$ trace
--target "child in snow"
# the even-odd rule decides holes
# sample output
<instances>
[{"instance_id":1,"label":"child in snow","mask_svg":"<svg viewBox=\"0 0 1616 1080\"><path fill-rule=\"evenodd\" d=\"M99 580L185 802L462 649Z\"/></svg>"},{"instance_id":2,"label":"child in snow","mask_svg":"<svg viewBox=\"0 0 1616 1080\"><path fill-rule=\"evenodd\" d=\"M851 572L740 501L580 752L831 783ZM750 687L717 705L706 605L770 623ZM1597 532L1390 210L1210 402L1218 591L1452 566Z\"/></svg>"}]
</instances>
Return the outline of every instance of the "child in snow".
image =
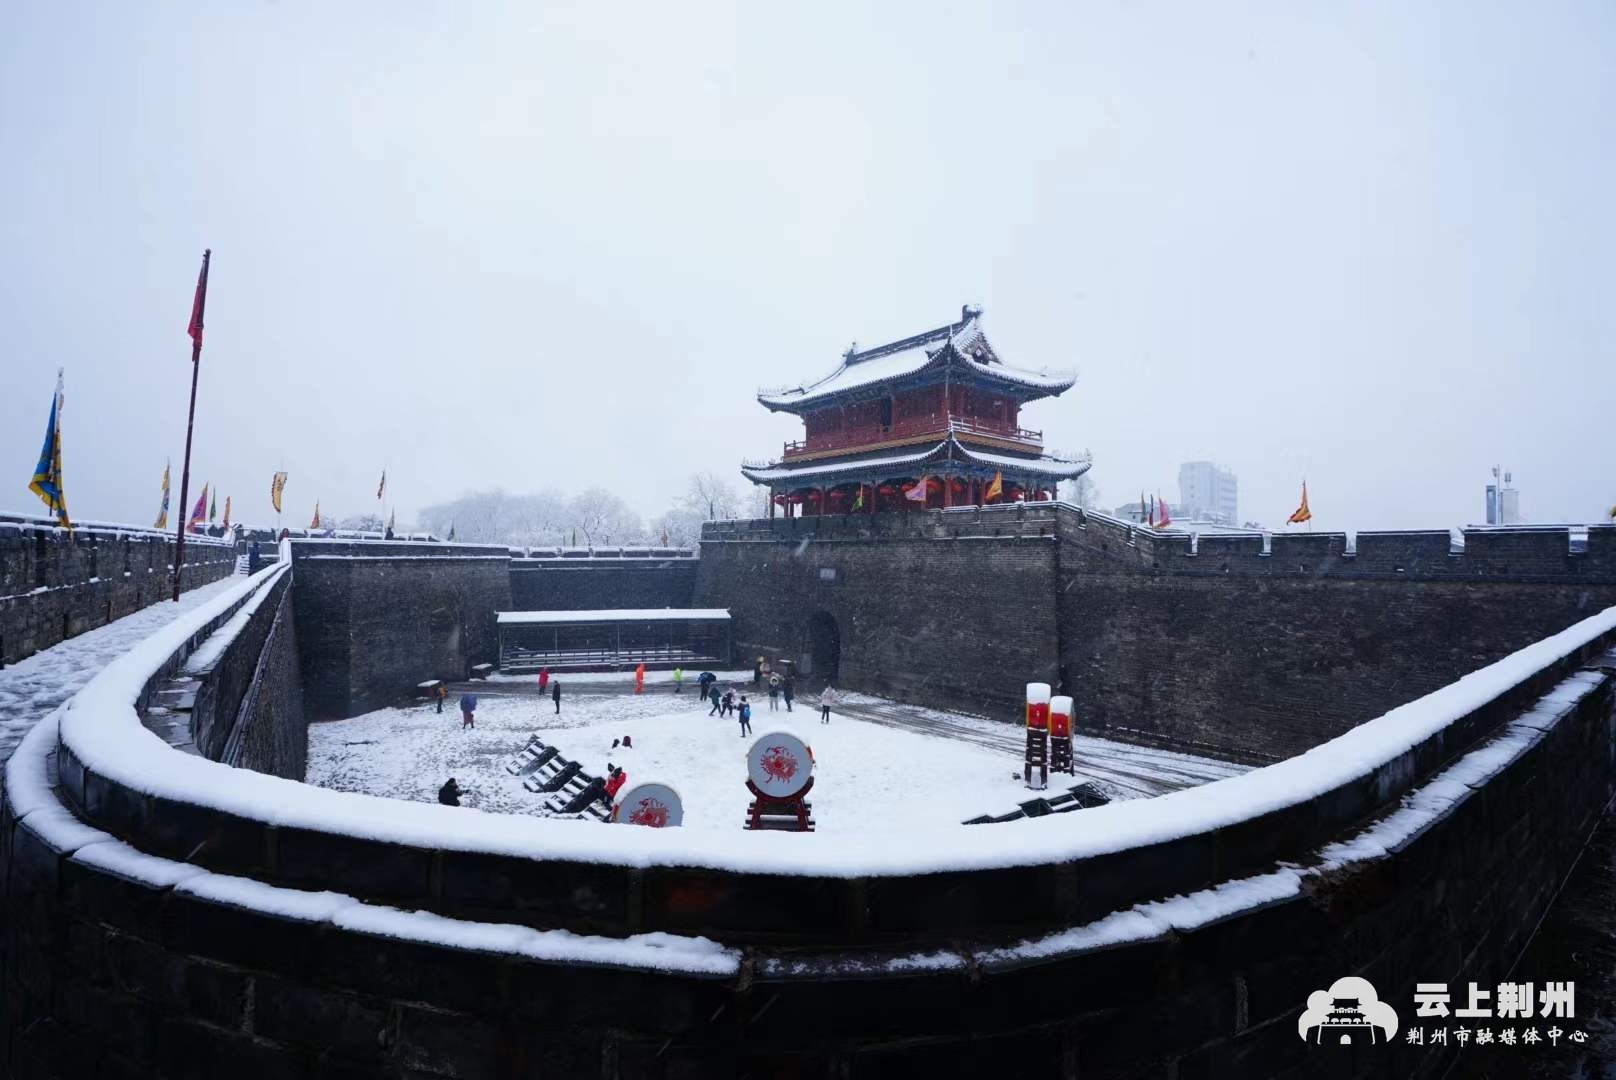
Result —
<instances>
[{"instance_id":1,"label":"child in snow","mask_svg":"<svg viewBox=\"0 0 1616 1080\"><path fill-rule=\"evenodd\" d=\"M547 667L541 667L538 677L538 683L541 694L545 692L550 679L550 675Z\"/></svg>"},{"instance_id":2,"label":"child in snow","mask_svg":"<svg viewBox=\"0 0 1616 1080\"><path fill-rule=\"evenodd\" d=\"M707 692L707 697L711 702L712 708L710 709L709 716L720 714L721 706L721 702L720 693L716 685L712 685Z\"/></svg>"},{"instance_id":3,"label":"child in snow","mask_svg":"<svg viewBox=\"0 0 1616 1080\"><path fill-rule=\"evenodd\" d=\"M827 685L822 691L819 697L819 701L823 723L828 724L830 720L832 706L840 699L832 686Z\"/></svg>"},{"instance_id":4,"label":"child in snow","mask_svg":"<svg viewBox=\"0 0 1616 1080\"><path fill-rule=\"evenodd\" d=\"M551 696L555 707L555 714L559 715L561 698L561 686L558 679L550 683Z\"/></svg>"},{"instance_id":5,"label":"child in snow","mask_svg":"<svg viewBox=\"0 0 1616 1080\"><path fill-rule=\"evenodd\" d=\"M723 694L721 716L726 716L733 712L735 707L735 691L732 689Z\"/></svg>"},{"instance_id":6,"label":"child in snow","mask_svg":"<svg viewBox=\"0 0 1616 1080\"><path fill-rule=\"evenodd\" d=\"M443 710L443 704L446 698L447 692L446 686L440 682L436 689L437 713L441 714Z\"/></svg>"},{"instance_id":7,"label":"child in snow","mask_svg":"<svg viewBox=\"0 0 1616 1080\"><path fill-rule=\"evenodd\" d=\"M611 771L610 775L605 784L605 794L608 805L613 802L626 781L626 774L622 768L618 767Z\"/></svg>"},{"instance_id":8,"label":"child in snow","mask_svg":"<svg viewBox=\"0 0 1616 1080\"><path fill-rule=\"evenodd\" d=\"M778 697L781 690L782 681L778 673L771 673L768 686L769 706L771 711L777 711L778 707Z\"/></svg>"},{"instance_id":9,"label":"child in snow","mask_svg":"<svg viewBox=\"0 0 1616 1080\"><path fill-rule=\"evenodd\" d=\"M462 793L457 784L455 778L451 777L440 789L438 796L440 804L451 806L460 806L459 798Z\"/></svg>"},{"instance_id":10,"label":"child in snow","mask_svg":"<svg viewBox=\"0 0 1616 1080\"><path fill-rule=\"evenodd\" d=\"M747 699L743 694L740 700L738 711L741 737L745 737L751 732L750 721L751 707Z\"/></svg>"},{"instance_id":11,"label":"child in snow","mask_svg":"<svg viewBox=\"0 0 1616 1080\"><path fill-rule=\"evenodd\" d=\"M477 704L476 694L468 692L461 697L459 703L463 716L463 722L462 729L474 728L474 714Z\"/></svg>"}]
</instances>

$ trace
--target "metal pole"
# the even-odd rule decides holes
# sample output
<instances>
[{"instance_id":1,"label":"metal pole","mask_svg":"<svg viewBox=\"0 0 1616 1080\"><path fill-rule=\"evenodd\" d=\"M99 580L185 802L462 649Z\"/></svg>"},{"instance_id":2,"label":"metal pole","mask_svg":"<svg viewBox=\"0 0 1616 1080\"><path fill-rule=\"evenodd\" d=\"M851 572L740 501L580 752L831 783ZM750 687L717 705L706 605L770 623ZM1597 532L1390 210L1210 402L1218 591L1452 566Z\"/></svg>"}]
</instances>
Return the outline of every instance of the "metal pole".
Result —
<instances>
[{"instance_id":1,"label":"metal pole","mask_svg":"<svg viewBox=\"0 0 1616 1080\"><path fill-rule=\"evenodd\" d=\"M197 333L193 335L192 362L193 366L182 477L173 580L172 599L177 603L180 597L184 542L189 517L188 496L188 484L194 422L194 413L202 338L201 329L202 315L205 308L207 275L211 254L211 248L204 251L203 267L198 289Z\"/></svg>"}]
</instances>

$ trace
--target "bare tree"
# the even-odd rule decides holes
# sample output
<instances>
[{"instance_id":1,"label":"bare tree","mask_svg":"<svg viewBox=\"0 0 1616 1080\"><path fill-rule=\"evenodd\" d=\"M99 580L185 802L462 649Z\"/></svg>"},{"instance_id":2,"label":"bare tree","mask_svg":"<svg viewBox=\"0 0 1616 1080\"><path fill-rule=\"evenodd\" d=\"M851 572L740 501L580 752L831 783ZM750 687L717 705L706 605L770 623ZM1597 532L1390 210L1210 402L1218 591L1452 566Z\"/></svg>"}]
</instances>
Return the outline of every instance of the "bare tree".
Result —
<instances>
[{"instance_id":1,"label":"bare tree","mask_svg":"<svg viewBox=\"0 0 1616 1080\"><path fill-rule=\"evenodd\" d=\"M689 548L699 543L703 517L686 506L676 506L651 521L648 530L650 537L660 543Z\"/></svg>"},{"instance_id":2,"label":"bare tree","mask_svg":"<svg viewBox=\"0 0 1616 1080\"><path fill-rule=\"evenodd\" d=\"M1058 485L1060 499L1088 509L1097 508L1099 501L1099 490L1089 474L1085 473L1073 480L1063 481Z\"/></svg>"},{"instance_id":3,"label":"bare tree","mask_svg":"<svg viewBox=\"0 0 1616 1080\"><path fill-rule=\"evenodd\" d=\"M385 522L380 515L373 513L366 513L342 518L338 520L334 518L336 528L342 531L365 532L375 532L379 533L385 531Z\"/></svg>"},{"instance_id":4,"label":"bare tree","mask_svg":"<svg viewBox=\"0 0 1616 1080\"><path fill-rule=\"evenodd\" d=\"M602 488L591 488L575 496L569 504L571 522L583 535L589 546L639 542L644 537L641 519L618 496Z\"/></svg>"},{"instance_id":5,"label":"bare tree","mask_svg":"<svg viewBox=\"0 0 1616 1080\"><path fill-rule=\"evenodd\" d=\"M709 469L692 475L686 499L688 505L709 520L733 519L739 514L741 501L734 485L720 473Z\"/></svg>"}]
</instances>

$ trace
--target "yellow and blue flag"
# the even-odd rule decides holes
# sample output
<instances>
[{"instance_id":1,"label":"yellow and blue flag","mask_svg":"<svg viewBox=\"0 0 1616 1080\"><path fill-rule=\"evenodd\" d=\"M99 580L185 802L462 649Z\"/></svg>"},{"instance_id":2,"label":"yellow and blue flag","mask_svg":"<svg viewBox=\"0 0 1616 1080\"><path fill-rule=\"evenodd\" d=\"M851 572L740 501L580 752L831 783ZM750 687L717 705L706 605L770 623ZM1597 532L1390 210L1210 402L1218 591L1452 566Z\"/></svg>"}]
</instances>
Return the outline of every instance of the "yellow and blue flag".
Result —
<instances>
[{"instance_id":1,"label":"yellow and blue flag","mask_svg":"<svg viewBox=\"0 0 1616 1080\"><path fill-rule=\"evenodd\" d=\"M169 463L165 460L165 468L162 480L162 500L159 514L152 528L159 530L166 529L167 525L170 493Z\"/></svg>"},{"instance_id":2,"label":"yellow and blue flag","mask_svg":"<svg viewBox=\"0 0 1616 1080\"><path fill-rule=\"evenodd\" d=\"M66 507L62 479L61 442L61 417L64 401L63 370L59 369L58 380L50 412L42 450L29 489L39 496L63 528L72 528Z\"/></svg>"}]
</instances>

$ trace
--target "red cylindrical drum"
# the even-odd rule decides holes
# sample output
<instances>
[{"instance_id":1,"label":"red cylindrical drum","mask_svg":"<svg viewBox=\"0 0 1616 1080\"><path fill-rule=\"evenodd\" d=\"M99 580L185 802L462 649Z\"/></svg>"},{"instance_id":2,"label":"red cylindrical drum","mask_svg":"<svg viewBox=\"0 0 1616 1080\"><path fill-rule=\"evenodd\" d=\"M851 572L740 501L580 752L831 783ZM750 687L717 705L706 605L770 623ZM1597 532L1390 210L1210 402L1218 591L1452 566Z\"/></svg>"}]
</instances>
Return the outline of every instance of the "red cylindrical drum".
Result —
<instances>
[{"instance_id":1,"label":"red cylindrical drum","mask_svg":"<svg viewBox=\"0 0 1616 1080\"><path fill-rule=\"evenodd\" d=\"M1055 696L1050 703L1050 730L1052 737L1061 738L1070 738L1071 733L1073 709L1073 699L1068 696Z\"/></svg>"},{"instance_id":2,"label":"red cylindrical drum","mask_svg":"<svg viewBox=\"0 0 1616 1080\"><path fill-rule=\"evenodd\" d=\"M1044 730L1048 728L1049 720L1049 705L1051 697L1051 686L1046 683L1028 683L1026 687L1026 718L1027 726L1032 729Z\"/></svg>"}]
</instances>

